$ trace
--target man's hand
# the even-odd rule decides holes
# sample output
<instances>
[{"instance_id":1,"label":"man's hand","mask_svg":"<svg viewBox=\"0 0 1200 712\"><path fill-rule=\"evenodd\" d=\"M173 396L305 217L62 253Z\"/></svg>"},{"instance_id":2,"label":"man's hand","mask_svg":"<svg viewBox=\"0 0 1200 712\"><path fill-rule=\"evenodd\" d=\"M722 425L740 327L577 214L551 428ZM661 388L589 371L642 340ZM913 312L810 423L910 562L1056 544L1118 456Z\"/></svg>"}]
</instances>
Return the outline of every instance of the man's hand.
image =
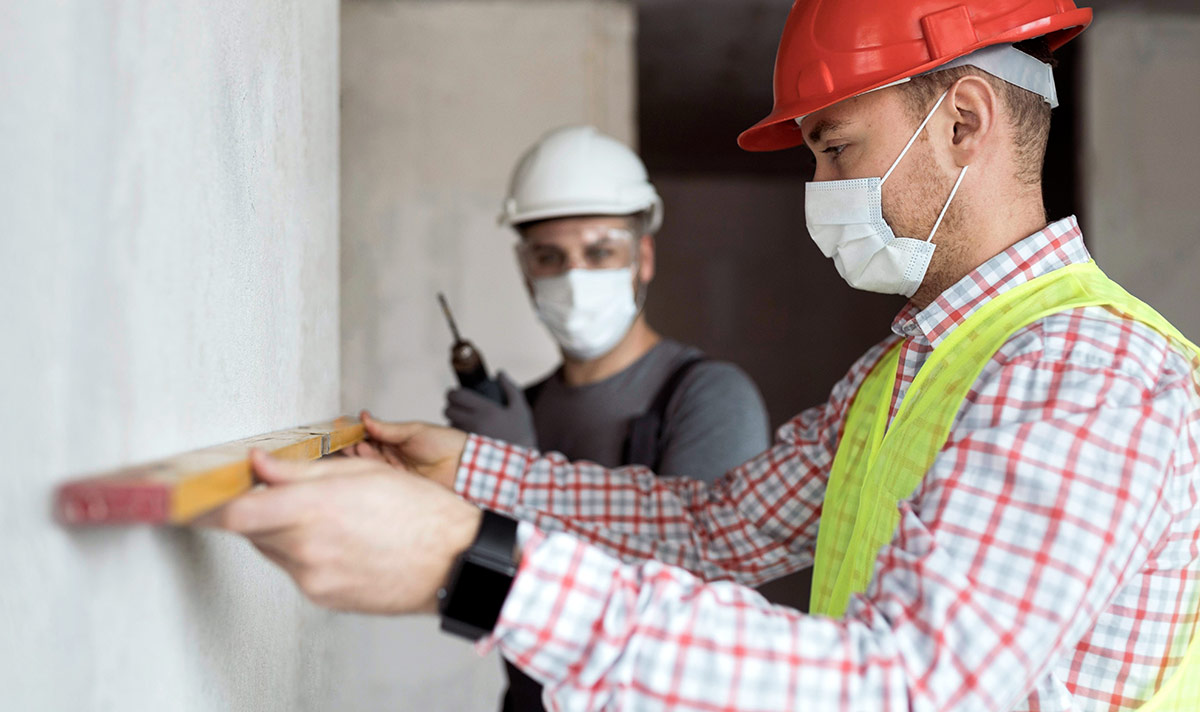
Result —
<instances>
[{"instance_id":1,"label":"man's hand","mask_svg":"<svg viewBox=\"0 0 1200 712\"><path fill-rule=\"evenodd\" d=\"M437 591L444 583L455 558L471 544L481 523L482 511L440 486L376 460L364 458L333 458L311 463L278 460L258 451L250 458L256 474L270 487L248 493L194 522L244 535L266 556L290 574L303 593L319 605L337 609L382 614L435 611Z\"/></svg>"},{"instance_id":2,"label":"man's hand","mask_svg":"<svg viewBox=\"0 0 1200 712\"><path fill-rule=\"evenodd\" d=\"M432 480L452 490L468 434L458 430L418 422L390 423L376 420L365 410L360 414L368 436L367 441L343 450L343 454L356 458L385 462Z\"/></svg>"},{"instance_id":3,"label":"man's hand","mask_svg":"<svg viewBox=\"0 0 1200 712\"><path fill-rule=\"evenodd\" d=\"M508 401L506 406L470 389L458 388L448 392L444 414L455 428L512 443L527 448L535 448L537 443L532 411L521 388L512 382L502 370L496 378Z\"/></svg>"}]
</instances>

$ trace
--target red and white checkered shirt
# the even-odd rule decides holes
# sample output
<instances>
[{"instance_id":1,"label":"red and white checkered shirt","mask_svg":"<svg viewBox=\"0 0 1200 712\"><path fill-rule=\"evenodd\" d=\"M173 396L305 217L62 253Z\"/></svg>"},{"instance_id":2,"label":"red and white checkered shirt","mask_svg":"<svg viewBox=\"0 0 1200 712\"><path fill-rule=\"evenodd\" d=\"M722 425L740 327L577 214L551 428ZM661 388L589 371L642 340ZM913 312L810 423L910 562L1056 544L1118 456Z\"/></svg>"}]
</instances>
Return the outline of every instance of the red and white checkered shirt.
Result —
<instances>
[{"instance_id":1,"label":"red and white checkered shirt","mask_svg":"<svg viewBox=\"0 0 1200 712\"><path fill-rule=\"evenodd\" d=\"M852 394L888 347L904 340L892 415L922 363L959 323L994 296L1056 268L1090 259L1074 218L1051 225L988 261L920 312L910 306L895 319L892 335L859 359L824 404L806 411L779 430L774 447L708 486L686 480L658 479L642 467L611 470L470 437L457 478L457 491L480 505L525 519L522 564L493 635L487 642L546 685L548 704L558 710L1029 710L1124 710L1138 708L1177 666L1200 617L1200 410L1191 360L1150 328L1095 307L1052 315L1019 331L993 356L965 400L947 442L915 493L900 504L901 520L893 540L880 551L870 588L852 598L843 620L815 617L770 604L749 587L812 564L824 488Z\"/></svg>"}]
</instances>

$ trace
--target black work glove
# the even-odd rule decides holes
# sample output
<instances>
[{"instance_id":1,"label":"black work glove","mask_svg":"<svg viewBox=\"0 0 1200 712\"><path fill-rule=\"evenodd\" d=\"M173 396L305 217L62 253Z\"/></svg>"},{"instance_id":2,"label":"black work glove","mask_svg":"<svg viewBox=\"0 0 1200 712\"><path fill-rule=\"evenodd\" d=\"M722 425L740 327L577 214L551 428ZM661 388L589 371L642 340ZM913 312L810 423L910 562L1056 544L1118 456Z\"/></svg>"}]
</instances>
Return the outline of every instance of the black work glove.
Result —
<instances>
[{"instance_id":1,"label":"black work glove","mask_svg":"<svg viewBox=\"0 0 1200 712\"><path fill-rule=\"evenodd\" d=\"M535 448L537 444L532 411L521 388L512 382L504 372L497 373L497 380L508 401L507 405L500 404L474 391L460 387L447 392L447 403L444 413L452 426L465 431L501 440L527 448Z\"/></svg>"}]
</instances>

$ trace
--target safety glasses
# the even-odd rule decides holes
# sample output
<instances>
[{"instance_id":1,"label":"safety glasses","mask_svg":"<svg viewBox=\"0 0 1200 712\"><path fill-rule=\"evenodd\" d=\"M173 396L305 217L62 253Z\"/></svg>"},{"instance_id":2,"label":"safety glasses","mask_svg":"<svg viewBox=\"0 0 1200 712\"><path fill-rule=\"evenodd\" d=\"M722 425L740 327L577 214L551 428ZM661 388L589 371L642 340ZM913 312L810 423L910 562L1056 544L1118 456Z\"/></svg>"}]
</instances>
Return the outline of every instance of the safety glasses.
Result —
<instances>
[{"instance_id":1,"label":"safety glasses","mask_svg":"<svg viewBox=\"0 0 1200 712\"><path fill-rule=\"evenodd\" d=\"M630 231L622 228L599 228L550 236L524 239L515 247L518 261L525 276L531 280L559 276L572 269L584 269L599 270L629 268L635 260L634 237Z\"/></svg>"}]
</instances>

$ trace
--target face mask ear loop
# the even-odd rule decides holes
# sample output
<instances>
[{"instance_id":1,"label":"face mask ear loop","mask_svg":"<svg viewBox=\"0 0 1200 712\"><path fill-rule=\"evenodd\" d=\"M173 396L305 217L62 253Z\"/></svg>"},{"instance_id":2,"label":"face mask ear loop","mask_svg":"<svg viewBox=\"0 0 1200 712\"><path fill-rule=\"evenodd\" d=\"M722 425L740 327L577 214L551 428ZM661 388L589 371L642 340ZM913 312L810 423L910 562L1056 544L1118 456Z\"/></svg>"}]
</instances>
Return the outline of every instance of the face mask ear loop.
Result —
<instances>
[{"instance_id":1,"label":"face mask ear loop","mask_svg":"<svg viewBox=\"0 0 1200 712\"><path fill-rule=\"evenodd\" d=\"M949 88L939 98L933 107L921 123L900 154L883 177L881 181L881 186L887 180L914 143L918 139L928 122L929 122L948 94Z\"/></svg>"},{"instance_id":2,"label":"face mask ear loop","mask_svg":"<svg viewBox=\"0 0 1200 712\"><path fill-rule=\"evenodd\" d=\"M635 307L639 316L644 309L648 288L648 282L644 282L640 279L639 270L639 260L636 256L631 267L636 283L634 290Z\"/></svg>"},{"instance_id":3,"label":"face mask ear loop","mask_svg":"<svg viewBox=\"0 0 1200 712\"><path fill-rule=\"evenodd\" d=\"M931 242L933 238L940 226L946 213L962 182L969 166L963 166L959 176L946 203L938 217L926 242Z\"/></svg>"},{"instance_id":4,"label":"face mask ear loop","mask_svg":"<svg viewBox=\"0 0 1200 712\"><path fill-rule=\"evenodd\" d=\"M630 268L632 275L636 281L636 285L634 288L634 298L637 315L640 315L644 308L648 287L648 283L642 282L639 275L641 259L640 251L641 237L633 237L633 233L629 231L621 231L630 236L632 258Z\"/></svg>"}]
</instances>

